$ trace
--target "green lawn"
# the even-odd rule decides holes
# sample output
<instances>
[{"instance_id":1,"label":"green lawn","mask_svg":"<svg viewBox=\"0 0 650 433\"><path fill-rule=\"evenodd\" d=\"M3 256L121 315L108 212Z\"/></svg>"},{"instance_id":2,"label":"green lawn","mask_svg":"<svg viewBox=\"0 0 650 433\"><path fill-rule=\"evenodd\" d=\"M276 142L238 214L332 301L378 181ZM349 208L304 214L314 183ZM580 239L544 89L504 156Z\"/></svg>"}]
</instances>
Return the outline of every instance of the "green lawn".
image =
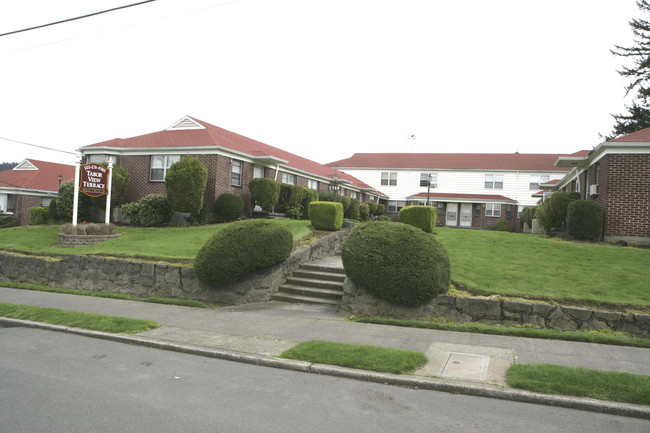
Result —
<instances>
[{"instance_id":1,"label":"green lawn","mask_svg":"<svg viewBox=\"0 0 650 433\"><path fill-rule=\"evenodd\" d=\"M632 305L650 307L650 249L646 249L571 242L539 235L491 231L465 230L445 228L436 228L436 237L446 248L450 256L452 281L474 293L489 295L495 294L518 297L545 299L547 298L586 301L596 303Z\"/></svg>"},{"instance_id":2,"label":"green lawn","mask_svg":"<svg viewBox=\"0 0 650 433\"><path fill-rule=\"evenodd\" d=\"M194 260L198 251L212 235L227 224L213 225L185 227L145 228L126 226L119 226L117 231L123 235L119 238L84 247L62 247L57 245L57 235L61 226L55 225L17 227L0 230L0 249L46 255L98 254L110 256L150 258L165 260ZM285 225L292 233L295 240L309 235L313 230L308 220L274 220L279 224Z\"/></svg>"}]
</instances>

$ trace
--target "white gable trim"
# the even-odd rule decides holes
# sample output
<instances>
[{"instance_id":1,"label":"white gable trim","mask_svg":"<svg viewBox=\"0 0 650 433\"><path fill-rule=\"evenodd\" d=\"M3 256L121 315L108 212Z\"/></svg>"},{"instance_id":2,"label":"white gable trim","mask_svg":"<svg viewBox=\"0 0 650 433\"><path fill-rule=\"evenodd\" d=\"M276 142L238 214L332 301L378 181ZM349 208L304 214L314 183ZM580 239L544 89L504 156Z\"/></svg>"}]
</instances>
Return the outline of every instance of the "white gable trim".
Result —
<instances>
[{"instance_id":1,"label":"white gable trim","mask_svg":"<svg viewBox=\"0 0 650 433\"><path fill-rule=\"evenodd\" d=\"M203 129L207 129L195 121L188 116L184 116L183 118L176 122L166 130L170 131L171 130L182 130Z\"/></svg>"},{"instance_id":2,"label":"white gable trim","mask_svg":"<svg viewBox=\"0 0 650 433\"><path fill-rule=\"evenodd\" d=\"M13 168L13 170L37 170L39 169L28 160L26 159Z\"/></svg>"}]
</instances>

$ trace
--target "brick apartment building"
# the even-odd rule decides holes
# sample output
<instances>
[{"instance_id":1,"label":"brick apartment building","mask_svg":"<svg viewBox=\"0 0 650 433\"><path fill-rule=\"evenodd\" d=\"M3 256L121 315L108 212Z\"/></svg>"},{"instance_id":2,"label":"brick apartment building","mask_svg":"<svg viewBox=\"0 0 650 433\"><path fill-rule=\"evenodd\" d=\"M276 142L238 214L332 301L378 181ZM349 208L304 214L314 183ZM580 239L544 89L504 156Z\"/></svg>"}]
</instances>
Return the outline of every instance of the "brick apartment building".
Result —
<instances>
[{"instance_id":1,"label":"brick apartment building","mask_svg":"<svg viewBox=\"0 0 650 433\"><path fill-rule=\"evenodd\" d=\"M124 203L134 202L149 194L165 193L165 175L171 165L185 155L197 157L208 169L208 178L205 197L208 208L213 208L216 198L224 193L233 193L242 197L245 206L244 213L249 214L251 210L250 192L247 187L249 181L256 177L270 178L282 183L306 187L321 191L328 191L330 184L341 187L338 193L366 202L376 202L387 197L377 190L350 175L263 143L226 130L191 117L185 116L165 130L126 139L115 139L82 147L81 152L85 162L103 162L112 157L115 164L127 170L130 175L130 181L123 199Z\"/></svg>"}]
</instances>

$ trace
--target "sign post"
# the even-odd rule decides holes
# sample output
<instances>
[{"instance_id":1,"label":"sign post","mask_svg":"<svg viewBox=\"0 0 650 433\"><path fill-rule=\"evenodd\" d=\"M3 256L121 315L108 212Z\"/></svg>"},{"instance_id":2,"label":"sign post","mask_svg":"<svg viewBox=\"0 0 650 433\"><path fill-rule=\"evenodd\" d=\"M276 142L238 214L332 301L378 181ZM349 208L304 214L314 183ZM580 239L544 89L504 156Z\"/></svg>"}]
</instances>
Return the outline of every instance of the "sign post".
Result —
<instances>
[{"instance_id":1,"label":"sign post","mask_svg":"<svg viewBox=\"0 0 650 433\"><path fill-rule=\"evenodd\" d=\"M73 208L72 223L75 228L77 224L78 206L78 193L77 189L79 185L81 155L77 154L75 158L75 174L73 198Z\"/></svg>"}]
</instances>

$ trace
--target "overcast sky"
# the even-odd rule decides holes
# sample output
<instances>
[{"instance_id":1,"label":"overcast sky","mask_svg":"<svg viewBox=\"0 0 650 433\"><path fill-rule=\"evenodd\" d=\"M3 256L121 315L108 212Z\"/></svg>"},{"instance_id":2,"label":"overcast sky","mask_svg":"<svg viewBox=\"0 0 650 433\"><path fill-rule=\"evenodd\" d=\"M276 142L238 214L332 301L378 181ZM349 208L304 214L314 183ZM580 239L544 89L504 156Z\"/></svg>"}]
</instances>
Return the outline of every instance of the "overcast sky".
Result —
<instances>
[{"instance_id":1,"label":"overcast sky","mask_svg":"<svg viewBox=\"0 0 650 433\"><path fill-rule=\"evenodd\" d=\"M83 145L160 131L187 115L322 163L349 157L356 152L480 152L569 153L597 146L614 125L610 113L623 113L625 80L617 74L625 60L609 54L614 45L634 45L628 21L640 15L634 0L444 0L160 0L146 4L77 21L0 37L0 137L72 152ZM22 0L0 2L0 34L128 4L138 0ZM0 162L32 158L73 164L75 156L52 152L0 139Z\"/></svg>"}]
</instances>

